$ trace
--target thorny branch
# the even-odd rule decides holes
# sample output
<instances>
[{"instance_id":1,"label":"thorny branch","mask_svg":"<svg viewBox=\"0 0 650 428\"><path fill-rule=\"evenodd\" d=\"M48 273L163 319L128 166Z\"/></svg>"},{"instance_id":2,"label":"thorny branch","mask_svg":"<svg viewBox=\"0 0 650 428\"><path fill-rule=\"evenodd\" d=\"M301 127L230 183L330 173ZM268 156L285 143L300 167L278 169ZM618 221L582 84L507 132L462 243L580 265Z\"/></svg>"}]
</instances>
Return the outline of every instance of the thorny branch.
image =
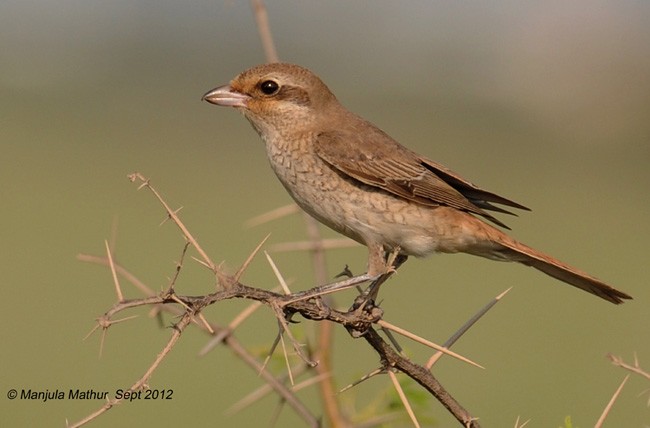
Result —
<instances>
[{"instance_id":1,"label":"thorny branch","mask_svg":"<svg viewBox=\"0 0 650 428\"><path fill-rule=\"evenodd\" d=\"M327 321L345 327L353 337L363 337L379 355L384 372L396 370L404 373L421 385L443 404L464 427L479 427L478 422L455 400L426 368L411 361L383 339L372 326L382 321L383 311L370 300L363 300L363 292L347 312L330 306L322 295L336 290L336 285L342 284L346 288L371 280L370 287L382 283L395 271L391 269L385 274L373 279L365 275L354 278L296 293L280 293L244 284L240 279L244 268L251 262L252 254L235 276L227 275L213 263L177 215L151 185L148 179L137 173L129 176L130 180L141 182L141 186L149 189L164 207L169 217L181 231L186 243L172 279L166 290L156 295L110 258L80 256L81 259L102 263L110 266L114 275L121 274L148 296L137 299L126 299L122 297L98 319L98 327L106 331L114 322L113 318L124 310L139 307L150 307L161 308L181 317L174 327L174 333L166 346L143 376L132 386L133 390L147 388L147 383L155 369L174 346L187 326L193 323L211 334L223 337L224 344L228 346L250 365L256 369L282 398L298 413L309 426L319 426L319 422L282 383L266 372L260 364L235 341L232 330L208 322L202 315L203 309L224 300L235 299L248 299L267 306L272 309L286 333L290 333L288 321L299 315L306 319L316 321ZM208 294L196 296L177 294L174 284L179 275L188 246L193 247L201 256L201 260L195 259L213 272L219 286L217 290ZM118 401L108 401L102 408L71 426L81 426L113 407ZM301 345L289 334L289 338L295 349L299 350ZM435 345L436 350L457 356L446 348ZM305 364L312 365L308 355L301 354Z\"/></svg>"}]
</instances>

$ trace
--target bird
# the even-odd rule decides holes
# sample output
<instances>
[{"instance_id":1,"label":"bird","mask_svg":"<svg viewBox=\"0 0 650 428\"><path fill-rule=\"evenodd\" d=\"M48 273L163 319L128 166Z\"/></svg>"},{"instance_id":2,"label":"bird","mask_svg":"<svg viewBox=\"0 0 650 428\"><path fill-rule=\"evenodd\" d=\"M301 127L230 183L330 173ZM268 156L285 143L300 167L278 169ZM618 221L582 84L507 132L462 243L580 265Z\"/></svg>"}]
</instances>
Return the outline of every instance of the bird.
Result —
<instances>
[{"instance_id":1,"label":"bird","mask_svg":"<svg viewBox=\"0 0 650 428\"><path fill-rule=\"evenodd\" d=\"M446 167L403 146L375 125L345 108L328 87L315 73L298 65L277 62L255 66L242 72L225 85L214 88L203 95L202 100L220 106L231 107L242 113L263 140L271 167L286 190L299 207L328 227L368 247L368 275L373 276L387 272L389 255L424 257L434 253L466 253L497 261L519 262L615 304L620 304L631 296L586 273L517 241L502 230L509 228L491 213L515 214L508 209L530 210L523 205L479 187Z\"/></svg>"}]
</instances>

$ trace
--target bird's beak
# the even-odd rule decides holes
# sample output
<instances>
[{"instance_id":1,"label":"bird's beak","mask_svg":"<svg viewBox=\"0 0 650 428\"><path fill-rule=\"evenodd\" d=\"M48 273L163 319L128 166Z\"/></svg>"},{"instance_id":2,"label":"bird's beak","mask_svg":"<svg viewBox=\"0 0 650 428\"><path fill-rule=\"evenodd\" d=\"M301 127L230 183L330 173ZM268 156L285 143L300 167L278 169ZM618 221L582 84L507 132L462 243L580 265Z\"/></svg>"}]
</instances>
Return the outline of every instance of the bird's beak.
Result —
<instances>
[{"instance_id":1,"label":"bird's beak","mask_svg":"<svg viewBox=\"0 0 650 428\"><path fill-rule=\"evenodd\" d=\"M231 107L246 107L246 103L250 98L249 96L233 90L229 85L224 85L211 90L203 95L202 100L206 101L215 105Z\"/></svg>"}]
</instances>

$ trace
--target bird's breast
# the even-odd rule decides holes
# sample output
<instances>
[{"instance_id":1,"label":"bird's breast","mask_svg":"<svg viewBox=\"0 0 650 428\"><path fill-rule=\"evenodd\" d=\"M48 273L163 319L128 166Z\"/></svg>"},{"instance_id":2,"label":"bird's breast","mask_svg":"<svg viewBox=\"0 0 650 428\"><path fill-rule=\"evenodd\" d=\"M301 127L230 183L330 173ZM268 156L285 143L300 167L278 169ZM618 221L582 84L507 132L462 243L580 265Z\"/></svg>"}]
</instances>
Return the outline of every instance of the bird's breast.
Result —
<instances>
[{"instance_id":1,"label":"bird's breast","mask_svg":"<svg viewBox=\"0 0 650 428\"><path fill-rule=\"evenodd\" d=\"M298 141L266 140L267 154L273 170L287 191L299 206L322 223L338 232L366 245L371 242L381 243L387 249L399 246L405 254L424 256L436 251L453 252L462 251L467 244L463 234L453 228L453 223L446 220L447 211L457 211L441 207L434 207L415 204L378 188L364 184L336 170L320 158L311 148L308 137Z\"/></svg>"}]
</instances>

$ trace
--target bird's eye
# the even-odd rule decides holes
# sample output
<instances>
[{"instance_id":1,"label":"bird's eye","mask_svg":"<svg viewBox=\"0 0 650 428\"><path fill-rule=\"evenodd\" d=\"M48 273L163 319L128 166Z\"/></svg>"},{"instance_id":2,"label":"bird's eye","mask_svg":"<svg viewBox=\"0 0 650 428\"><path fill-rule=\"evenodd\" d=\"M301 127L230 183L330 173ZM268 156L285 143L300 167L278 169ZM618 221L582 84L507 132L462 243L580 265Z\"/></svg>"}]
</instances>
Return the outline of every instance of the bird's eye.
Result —
<instances>
[{"instance_id":1,"label":"bird's eye","mask_svg":"<svg viewBox=\"0 0 650 428\"><path fill-rule=\"evenodd\" d=\"M268 95L272 95L276 93L279 89L279 87L278 83L272 80L264 80L260 85L260 89L264 94Z\"/></svg>"}]
</instances>

